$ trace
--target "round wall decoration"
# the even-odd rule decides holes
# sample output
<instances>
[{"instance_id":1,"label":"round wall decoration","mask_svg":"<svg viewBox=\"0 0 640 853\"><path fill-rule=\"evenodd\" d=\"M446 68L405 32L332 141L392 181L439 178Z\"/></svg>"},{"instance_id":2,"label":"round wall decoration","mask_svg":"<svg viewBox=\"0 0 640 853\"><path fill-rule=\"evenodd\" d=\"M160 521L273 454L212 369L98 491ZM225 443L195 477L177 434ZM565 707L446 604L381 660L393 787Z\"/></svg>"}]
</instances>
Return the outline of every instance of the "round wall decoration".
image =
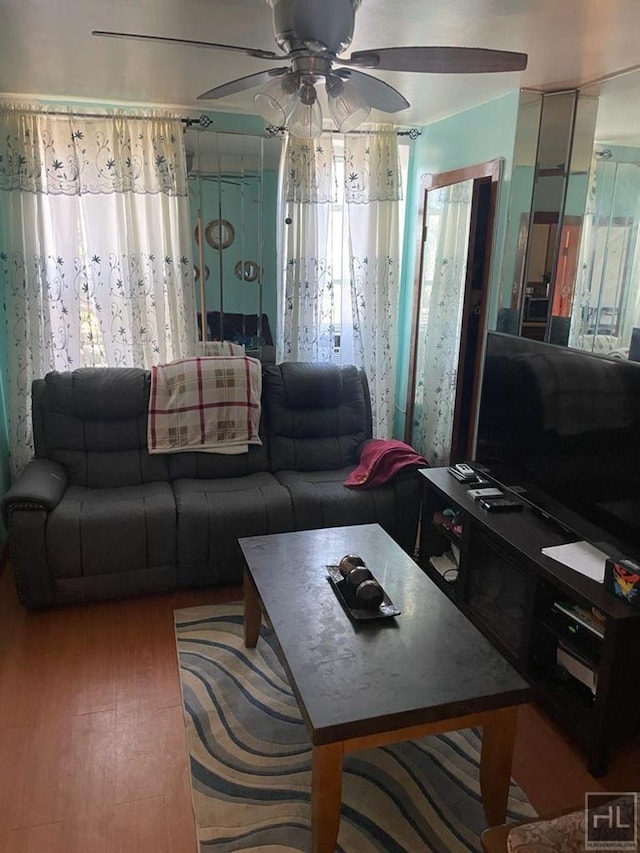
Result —
<instances>
[{"instance_id":1,"label":"round wall decoration","mask_svg":"<svg viewBox=\"0 0 640 853\"><path fill-rule=\"evenodd\" d=\"M234 273L239 280L247 282L254 282L258 280L260 275L260 266L254 261L239 261L235 264Z\"/></svg>"},{"instance_id":2,"label":"round wall decoration","mask_svg":"<svg viewBox=\"0 0 640 853\"><path fill-rule=\"evenodd\" d=\"M205 239L212 248L218 250L227 248L233 243L235 236L235 231L231 223L225 219L213 220L207 225L205 231Z\"/></svg>"}]
</instances>

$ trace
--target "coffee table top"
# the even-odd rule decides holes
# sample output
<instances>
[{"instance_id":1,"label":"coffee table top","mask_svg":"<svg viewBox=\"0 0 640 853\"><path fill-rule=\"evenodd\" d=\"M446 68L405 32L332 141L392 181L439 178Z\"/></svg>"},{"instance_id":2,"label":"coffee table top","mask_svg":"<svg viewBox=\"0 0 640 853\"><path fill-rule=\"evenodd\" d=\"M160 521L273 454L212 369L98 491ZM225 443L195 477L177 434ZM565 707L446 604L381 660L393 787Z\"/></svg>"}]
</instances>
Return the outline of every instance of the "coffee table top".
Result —
<instances>
[{"instance_id":1,"label":"coffee table top","mask_svg":"<svg viewBox=\"0 0 640 853\"><path fill-rule=\"evenodd\" d=\"M369 524L249 537L239 539L246 566L280 646L281 657L315 745L484 711L530 701L531 687L416 564L377 524ZM346 613L327 578L326 564L335 564L347 553L359 554L401 612L399 617L356 623Z\"/></svg>"}]
</instances>

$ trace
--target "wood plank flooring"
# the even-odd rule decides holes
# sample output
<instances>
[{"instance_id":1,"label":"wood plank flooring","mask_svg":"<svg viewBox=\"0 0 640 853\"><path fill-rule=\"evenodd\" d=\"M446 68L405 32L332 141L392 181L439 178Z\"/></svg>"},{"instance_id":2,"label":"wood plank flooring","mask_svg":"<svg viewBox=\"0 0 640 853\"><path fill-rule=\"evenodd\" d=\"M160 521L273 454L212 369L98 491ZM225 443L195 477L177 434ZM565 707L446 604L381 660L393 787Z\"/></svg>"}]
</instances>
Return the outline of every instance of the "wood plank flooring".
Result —
<instances>
[{"instance_id":1,"label":"wood plank flooring","mask_svg":"<svg viewBox=\"0 0 640 853\"><path fill-rule=\"evenodd\" d=\"M0 579L0 852L9 853L196 853L196 843L189 784L189 771L173 627L173 609L241 599L241 588L190 591L111 602L63 607L29 614L17 602L10 565ZM585 790L639 790L640 744L617 756L607 777L596 781L586 771L582 754L540 710L528 705L520 713L513 774L540 813L582 804Z\"/></svg>"}]
</instances>

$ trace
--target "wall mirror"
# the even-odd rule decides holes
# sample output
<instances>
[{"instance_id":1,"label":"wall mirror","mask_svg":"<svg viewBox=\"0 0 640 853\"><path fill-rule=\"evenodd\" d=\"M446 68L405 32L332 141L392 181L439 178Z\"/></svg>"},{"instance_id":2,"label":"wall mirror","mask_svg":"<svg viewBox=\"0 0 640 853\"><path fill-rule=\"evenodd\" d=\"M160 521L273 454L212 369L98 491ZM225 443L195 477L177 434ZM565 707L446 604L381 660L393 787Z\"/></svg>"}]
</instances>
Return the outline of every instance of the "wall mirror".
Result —
<instances>
[{"instance_id":1,"label":"wall mirror","mask_svg":"<svg viewBox=\"0 0 640 853\"><path fill-rule=\"evenodd\" d=\"M570 93L522 93L521 99L514 171L511 191L507 243L502 269L499 302L491 324L497 330L569 346L614 358L640 359L640 140L640 72L634 71L577 91L572 127ZM570 141L566 170L559 167L568 129ZM551 98L564 97L553 103L554 110L548 111ZM536 154L530 158L534 139ZM527 210L527 196L532 202Z\"/></svg>"},{"instance_id":2,"label":"wall mirror","mask_svg":"<svg viewBox=\"0 0 640 853\"><path fill-rule=\"evenodd\" d=\"M604 82L584 91L598 103L593 151L587 189L574 298L571 313L570 346L609 357L640 361L640 72L636 71Z\"/></svg>"},{"instance_id":3,"label":"wall mirror","mask_svg":"<svg viewBox=\"0 0 640 853\"><path fill-rule=\"evenodd\" d=\"M418 253L419 261L415 285L413 322L410 357L405 440L419 450L432 465L444 465L470 457L473 444L473 415L477 393L481 348L485 328L490 250L501 161L495 160L483 164L439 174L423 176Z\"/></svg>"},{"instance_id":4,"label":"wall mirror","mask_svg":"<svg viewBox=\"0 0 640 853\"><path fill-rule=\"evenodd\" d=\"M214 351L208 344L213 341L226 340L244 345L247 353L269 362L275 359L274 341L276 317L276 237L277 179L281 146L281 138L219 131L197 126L188 129L185 134L189 180L190 206L192 221L194 272L198 334L203 352ZM204 279L199 273L203 268L207 273Z\"/></svg>"},{"instance_id":5,"label":"wall mirror","mask_svg":"<svg viewBox=\"0 0 640 853\"><path fill-rule=\"evenodd\" d=\"M568 341L593 136L597 101L574 90L549 93L522 93L519 118L509 220L509 245L517 247L514 255L505 254L502 272L500 302L497 323L498 330L536 339L565 345Z\"/></svg>"}]
</instances>

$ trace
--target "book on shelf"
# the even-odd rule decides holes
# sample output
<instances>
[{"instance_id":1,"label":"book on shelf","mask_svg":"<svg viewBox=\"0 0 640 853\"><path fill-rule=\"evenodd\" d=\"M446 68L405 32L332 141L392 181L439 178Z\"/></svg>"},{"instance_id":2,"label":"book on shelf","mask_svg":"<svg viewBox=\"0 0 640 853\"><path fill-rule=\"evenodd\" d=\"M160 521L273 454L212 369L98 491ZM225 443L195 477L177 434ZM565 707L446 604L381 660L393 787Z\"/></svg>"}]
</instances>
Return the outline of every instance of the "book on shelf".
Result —
<instances>
[{"instance_id":1,"label":"book on shelf","mask_svg":"<svg viewBox=\"0 0 640 853\"><path fill-rule=\"evenodd\" d=\"M598 675L591 665L576 654L574 650L567 647L560 643L557 648L556 656L557 664L567 671L571 676L584 685L590 690L594 697L597 691Z\"/></svg>"}]
</instances>

